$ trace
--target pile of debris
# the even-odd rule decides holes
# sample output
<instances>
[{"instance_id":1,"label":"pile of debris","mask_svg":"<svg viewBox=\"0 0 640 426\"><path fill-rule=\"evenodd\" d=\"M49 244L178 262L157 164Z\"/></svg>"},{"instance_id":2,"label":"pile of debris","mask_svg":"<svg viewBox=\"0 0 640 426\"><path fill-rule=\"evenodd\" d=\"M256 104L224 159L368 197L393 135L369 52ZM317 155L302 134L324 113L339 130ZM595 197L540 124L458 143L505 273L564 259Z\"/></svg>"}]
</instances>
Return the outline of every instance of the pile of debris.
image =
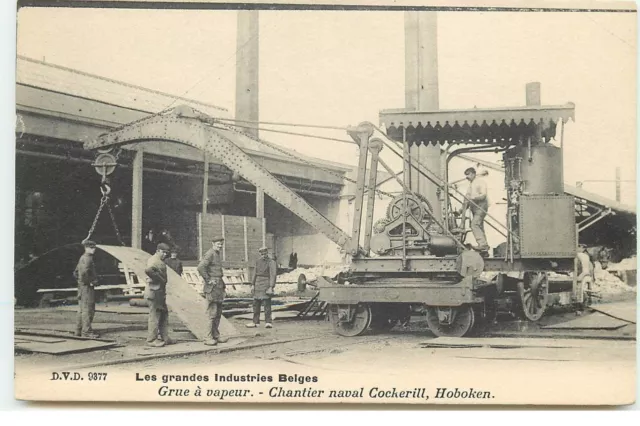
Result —
<instances>
[{"instance_id":1,"label":"pile of debris","mask_svg":"<svg viewBox=\"0 0 640 426\"><path fill-rule=\"evenodd\" d=\"M289 283L298 283L299 275L304 275L306 279L307 283L312 283L319 276L334 277L344 269L344 265L333 265L331 266L319 266L307 268L299 267L289 272L278 275L277 280L278 285Z\"/></svg>"},{"instance_id":2,"label":"pile of debris","mask_svg":"<svg viewBox=\"0 0 640 426\"><path fill-rule=\"evenodd\" d=\"M609 262L607 269L614 270L637 270L637 257L633 256L634 257L624 259L617 263Z\"/></svg>"},{"instance_id":3,"label":"pile of debris","mask_svg":"<svg viewBox=\"0 0 640 426\"><path fill-rule=\"evenodd\" d=\"M607 300L610 296L623 294L624 293L635 293L637 288L626 284L617 276L607 270L602 269L599 264L596 264L594 273L595 277L595 281L592 286L591 290L598 298L602 302Z\"/></svg>"}]
</instances>

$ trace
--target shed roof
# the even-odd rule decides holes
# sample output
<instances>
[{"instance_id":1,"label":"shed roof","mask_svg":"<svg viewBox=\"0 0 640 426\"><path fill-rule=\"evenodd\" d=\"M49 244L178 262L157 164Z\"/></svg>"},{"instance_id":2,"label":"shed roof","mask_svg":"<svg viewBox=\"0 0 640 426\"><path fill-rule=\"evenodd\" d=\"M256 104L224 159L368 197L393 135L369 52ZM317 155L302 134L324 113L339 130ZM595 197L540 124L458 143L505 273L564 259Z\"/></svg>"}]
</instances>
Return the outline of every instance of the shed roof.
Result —
<instances>
[{"instance_id":1,"label":"shed roof","mask_svg":"<svg viewBox=\"0 0 640 426\"><path fill-rule=\"evenodd\" d=\"M64 116L69 119L87 121L105 128L113 128L137 120L166 109L170 106L188 105L210 116L231 118L229 111L222 107L212 104L190 99L80 71L20 56L18 56L16 81L21 90L17 94L17 107L33 112L48 113ZM285 148L274 149L249 137L242 137L238 140L241 148L250 154L279 160L296 165L310 165L340 173L352 170L354 166L309 157ZM293 157L298 157L304 161L297 160Z\"/></svg>"}]
</instances>

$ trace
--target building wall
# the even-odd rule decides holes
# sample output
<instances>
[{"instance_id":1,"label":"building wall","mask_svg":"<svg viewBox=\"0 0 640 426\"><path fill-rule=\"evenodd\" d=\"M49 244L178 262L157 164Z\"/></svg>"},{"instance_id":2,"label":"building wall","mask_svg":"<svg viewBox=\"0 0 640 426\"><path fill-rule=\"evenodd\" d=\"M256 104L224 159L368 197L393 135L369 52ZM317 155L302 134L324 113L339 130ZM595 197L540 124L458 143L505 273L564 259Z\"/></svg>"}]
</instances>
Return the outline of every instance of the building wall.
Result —
<instances>
[{"instance_id":1,"label":"building wall","mask_svg":"<svg viewBox=\"0 0 640 426\"><path fill-rule=\"evenodd\" d=\"M270 198L265 196L265 214L267 222L267 231L275 235L276 254L278 263L285 267L288 266L289 256L295 251L298 256L298 264L303 265L319 265L325 263L340 263L342 259L338 246L322 233ZM341 200L308 195L304 195L305 200L314 207L330 221L345 230L349 229L341 225L339 218Z\"/></svg>"}]
</instances>

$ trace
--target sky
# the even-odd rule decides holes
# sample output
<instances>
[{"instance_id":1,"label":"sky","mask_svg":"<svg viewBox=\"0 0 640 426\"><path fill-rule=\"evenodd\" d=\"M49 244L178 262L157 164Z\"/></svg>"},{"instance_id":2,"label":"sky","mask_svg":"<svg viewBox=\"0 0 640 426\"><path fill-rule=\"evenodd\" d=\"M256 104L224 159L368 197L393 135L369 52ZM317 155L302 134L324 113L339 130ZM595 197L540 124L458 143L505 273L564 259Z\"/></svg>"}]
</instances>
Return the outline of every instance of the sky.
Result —
<instances>
[{"instance_id":1,"label":"sky","mask_svg":"<svg viewBox=\"0 0 640 426\"><path fill-rule=\"evenodd\" d=\"M568 124L565 131L565 182L615 179L615 167L621 167L623 180L635 180L636 102L636 14L594 13L438 12L438 50L440 109L522 106L525 102L525 84L534 80L541 83L543 105L576 103L576 121ZM321 125L345 126L367 121L377 123L379 110L404 107L404 17L402 12L363 12L261 11L260 16L260 120ZM26 9L19 11L17 33L18 54L226 107L233 113L235 91L236 11L183 11L67 9ZM356 162L357 151L354 145L262 132L264 138L317 158L351 164ZM615 197L614 182L585 182L584 188L611 198ZM622 182L622 202L635 204L635 183ZM315 134L348 139L344 131L311 131Z\"/></svg>"}]
</instances>

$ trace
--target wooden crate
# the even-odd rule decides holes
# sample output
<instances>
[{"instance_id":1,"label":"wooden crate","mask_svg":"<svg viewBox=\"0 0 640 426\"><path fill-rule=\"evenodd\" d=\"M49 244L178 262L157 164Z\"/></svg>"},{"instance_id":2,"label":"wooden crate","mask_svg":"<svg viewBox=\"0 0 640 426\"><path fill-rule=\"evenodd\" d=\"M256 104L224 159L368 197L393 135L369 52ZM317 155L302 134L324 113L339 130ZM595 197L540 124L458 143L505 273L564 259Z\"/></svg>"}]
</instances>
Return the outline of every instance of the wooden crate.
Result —
<instances>
[{"instance_id":1,"label":"wooden crate","mask_svg":"<svg viewBox=\"0 0 640 426\"><path fill-rule=\"evenodd\" d=\"M258 256L258 249L265 245L274 251L274 236L266 234L266 222L264 218L213 214L208 214L203 218L200 212L198 218L199 240L198 242L200 257L209 249L211 238L215 235L225 237L225 244L223 248L223 265L228 268L245 268L253 266Z\"/></svg>"}]
</instances>

